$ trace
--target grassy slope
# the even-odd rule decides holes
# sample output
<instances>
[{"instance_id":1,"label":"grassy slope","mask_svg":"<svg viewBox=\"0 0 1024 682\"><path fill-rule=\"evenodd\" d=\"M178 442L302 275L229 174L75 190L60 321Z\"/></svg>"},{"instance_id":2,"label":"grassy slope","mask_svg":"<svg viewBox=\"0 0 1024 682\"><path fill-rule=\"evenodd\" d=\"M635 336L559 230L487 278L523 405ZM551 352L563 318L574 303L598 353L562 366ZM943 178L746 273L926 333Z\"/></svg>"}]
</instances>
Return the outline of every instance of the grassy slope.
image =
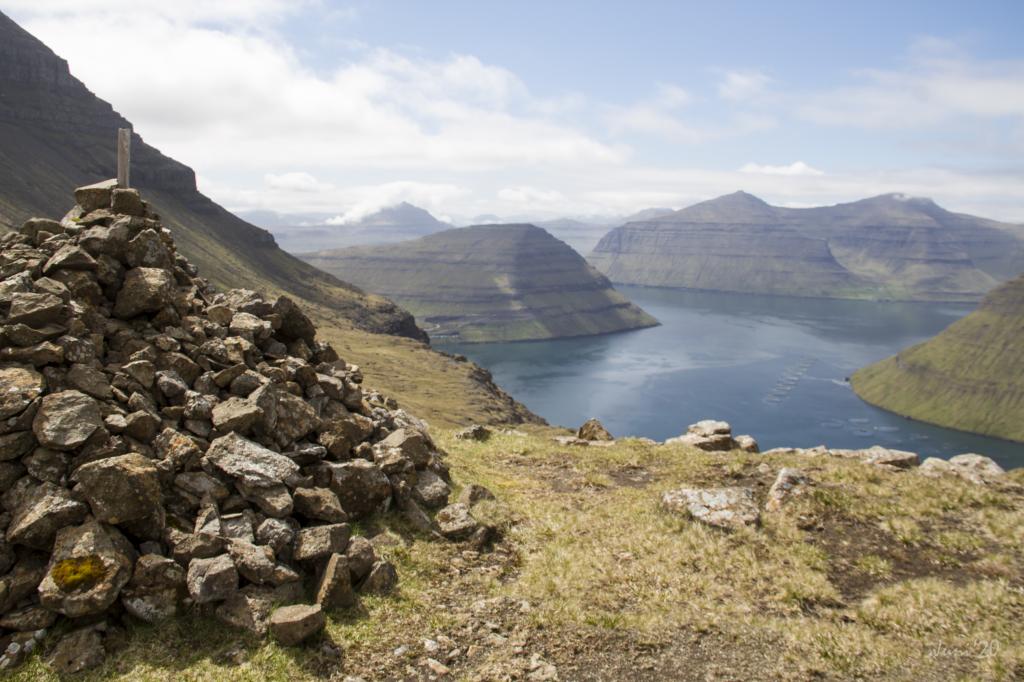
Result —
<instances>
[{"instance_id":1,"label":"grassy slope","mask_svg":"<svg viewBox=\"0 0 1024 682\"><path fill-rule=\"evenodd\" d=\"M395 245L327 251L304 256L310 263L389 297L413 312L419 321L434 336L457 336L460 340L473 342L530 340L606 333L653 325L656 321L612 288L609 282L566 245L538 227L518 225L462 228Z\"/></svg>"},{"instance_id":2,"label":"grassy slope","mask_svg":"<svg viewBox=\"0 0 1024 682\"><path fill-rule=\"evenodd\" d=\"M1024 673L1024 646L1019 637L1024 581L1024 477L990 489L951 479L932 479L915 472L887 472L845 460L739 454L711 454L626 440L609 449L573 449L554 445L543 431L531 436L501 435L482 445L442 437L456 484L484 483L502 500L481 513L509 530L491 552L476 554L464 546L435 542L411 531L393 514L365 524L382 530L391 544L381 550L399 564L401 590L392 597L363 599L358 607L331 616L326 636L345 649L341 662L324 656L316 645L292 650L256 641L206 619L185 619L159 627L134 627L125 649L80 679L166 680L306 680L361 675L366 679L427 679L423 638L452 639L435 658L460 650L450 664L454 679L523 679L534 656L556 665L561 679L825 679L932 680L1019 679ZM801 465L817 483L808 494L776 514L763 514L762 527L728 534L661 513L656 505L662 491L683 485L750 485L761 501L778 467ZM37 657L13 676L16 681L55 679ZM403 657L392 652L403 644L410 649Z\"/></svg>"},{"instance_id":3,"label":"grassy slope","mask_svg":"<svg viewBox=\"0 0 1024 682\"><path fill-rule=\"evenodd\" d=\"M1015 440L1024 441L1024 347L1024 280L1022 276L993 291L976 311L954 324L934 338L857 372L852 376L852 386L859 396L871 404L916 419L952 428Z\"/></svg>"}]
</instances>

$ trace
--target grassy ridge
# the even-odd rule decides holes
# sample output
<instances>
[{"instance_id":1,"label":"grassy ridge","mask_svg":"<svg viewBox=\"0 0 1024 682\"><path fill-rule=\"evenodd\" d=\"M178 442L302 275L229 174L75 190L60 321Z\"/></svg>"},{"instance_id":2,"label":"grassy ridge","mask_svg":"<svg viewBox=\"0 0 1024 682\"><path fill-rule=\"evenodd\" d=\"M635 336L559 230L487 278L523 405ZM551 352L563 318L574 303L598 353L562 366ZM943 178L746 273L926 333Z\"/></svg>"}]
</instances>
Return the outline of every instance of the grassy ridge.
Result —
<instances>
[{"instance_id":1,"label":"grassy ridge","mask_svg":"<svg viewBox=\"0 0 1024 682\"><path fill-rule=\"evenodd\" d=\"M958 321L933 339L903 351L897 355L860 370L851 377L853 389L864 401L902 415L951 428L1024 442L1024 330L1024 276L995 289L975 312Z\"/></svg>"}]
</instances>

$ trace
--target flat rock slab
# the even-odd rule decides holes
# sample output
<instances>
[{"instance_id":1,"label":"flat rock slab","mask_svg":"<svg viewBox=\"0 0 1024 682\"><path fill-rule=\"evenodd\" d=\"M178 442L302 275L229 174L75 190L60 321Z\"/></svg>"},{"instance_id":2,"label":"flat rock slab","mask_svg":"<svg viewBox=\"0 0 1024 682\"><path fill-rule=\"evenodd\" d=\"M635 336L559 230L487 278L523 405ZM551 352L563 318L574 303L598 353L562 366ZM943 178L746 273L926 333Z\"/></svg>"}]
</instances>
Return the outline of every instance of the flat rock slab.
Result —
<instances>
[{"instance_id":1,"label":"flat rock slab","mask_svg":"<svg viewBox=\"0 0 1024 682\"><path fill-rule=\"evenodd\" d=\"M759 524L760 515L752 490L748 488L730 487L721 488L685 488L666 492L662 499L662 505L666 510L683 515L712 526L733 529Z\"/></svg>"},{"instance_id":2,"label":"flat rock slab","mask_svg":"<svg viewBox=\"0 0 1024 682\"><path fill-rule=\"evenodd\" d=\"M322 608L317 604L311 605L297 605L281 607L273 612L270 617L269 628L272 635L277 641L286 646L295 646L322 630L326 622Z\"/></svg>"},{"instance_id":3,"label":"flat rock slab","mask_svg":"<svg viewBox=\"0 0 1024 682\"><path fill-rule=\"evenodd\" d=\"M299 474L299 466L288 457L270 450L235 433L231 433L215 440L211 444L204 458L204 462L228 476L238 480L246 485L256 487L270 487L275 486Z\"/></svg>"}]
</instances>

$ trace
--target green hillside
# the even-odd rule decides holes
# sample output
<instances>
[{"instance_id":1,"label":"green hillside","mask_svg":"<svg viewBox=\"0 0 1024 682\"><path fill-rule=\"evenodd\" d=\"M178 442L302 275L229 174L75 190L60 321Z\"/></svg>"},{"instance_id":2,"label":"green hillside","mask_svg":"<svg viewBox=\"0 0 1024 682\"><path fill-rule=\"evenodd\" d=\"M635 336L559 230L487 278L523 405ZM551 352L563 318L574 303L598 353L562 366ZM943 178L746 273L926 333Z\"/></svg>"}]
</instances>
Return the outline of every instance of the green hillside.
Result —
<instances>
[{"instance_id":1,"label":"green hillside","mask_svg":"<svg viewBox=\"0 0 1024 682\"><path fill-rule=\"evenodd\" d=\"M1024 275L992 291L975 312L958 321L934 338L857 372L852 378L852 385L857 394L867 402L902 415L947 427L1024 442L1024 327Z\"/></svg>"},{"instance_id":2,"label":"green hillside","mask_svg":"<svg viewBox=\"0 0 1024 682\"><path fill-rule=\"evenodd\" d=\"M570 247L534 225L495 225L454 229L395 245L328 251L303 255L309 263L392 299L409 309L434 338L451 338L471 342L531 340L599 334L651 326L658 322L612 288L611 284Z\"/></svg>"}]
</instances>

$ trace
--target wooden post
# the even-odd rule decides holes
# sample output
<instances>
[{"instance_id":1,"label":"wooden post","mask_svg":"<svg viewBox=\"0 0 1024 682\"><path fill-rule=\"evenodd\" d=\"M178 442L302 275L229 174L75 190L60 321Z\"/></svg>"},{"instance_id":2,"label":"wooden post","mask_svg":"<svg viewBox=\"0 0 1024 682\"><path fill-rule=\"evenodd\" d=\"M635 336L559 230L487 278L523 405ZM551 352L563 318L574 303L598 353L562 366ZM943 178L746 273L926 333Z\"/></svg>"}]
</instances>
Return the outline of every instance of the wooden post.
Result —
<instances>
[{"instance_id":1,"label":"wooden post","mask_svg":"<svg viewBox=\"0 0 1024 682\"><path fill-rule=\"evenodd\" d=\"M122 128L118 130L117 151L117 181L118 187L125 189L129 188L130 184L131 130L132 129Z\"/></svg>"}]
</instances>

